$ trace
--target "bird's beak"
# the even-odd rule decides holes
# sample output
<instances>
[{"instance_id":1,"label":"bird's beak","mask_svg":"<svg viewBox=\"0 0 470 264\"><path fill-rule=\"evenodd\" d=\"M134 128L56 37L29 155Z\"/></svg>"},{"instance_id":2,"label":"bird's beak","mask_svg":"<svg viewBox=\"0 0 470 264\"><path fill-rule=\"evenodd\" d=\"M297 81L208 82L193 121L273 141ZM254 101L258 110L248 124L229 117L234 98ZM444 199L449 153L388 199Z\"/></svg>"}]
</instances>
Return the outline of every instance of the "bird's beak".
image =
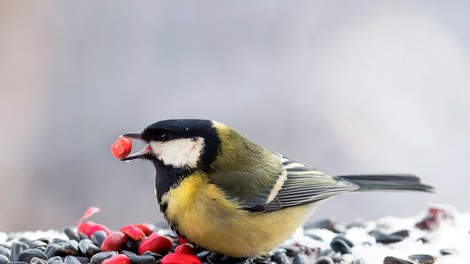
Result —
<instances>
[{"instance_id":1,"label":"bird's beak","mask_svg":"<svg viewBox=\"0 0 470 264\"><path fill-rule=\"evenodd\" d=\"M148 144L141 150L139 152L133 153L121 159L121 161L125 161L132 160L138 158L147 158L152 155L152 150L149 144ZM121 135L121 137L125 137L133 139L142 140L142 134L140 133L128 133Z\"/></svg>"}]
</instances>

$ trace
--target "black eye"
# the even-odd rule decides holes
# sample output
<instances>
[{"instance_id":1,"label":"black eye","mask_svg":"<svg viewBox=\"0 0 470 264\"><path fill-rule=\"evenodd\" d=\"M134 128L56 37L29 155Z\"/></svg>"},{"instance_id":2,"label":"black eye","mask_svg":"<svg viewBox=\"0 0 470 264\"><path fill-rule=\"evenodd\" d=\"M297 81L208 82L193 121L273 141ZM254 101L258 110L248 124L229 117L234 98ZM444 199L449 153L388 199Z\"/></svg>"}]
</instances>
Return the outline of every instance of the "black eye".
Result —
<instances>
[{"instance_id":1,"label":"black eye","mask_svg":"<svg viewBox=\"0 0 470 264\"><path fill-rule=\"evenodd\" d=\"M170 137L168 133L164 132L159 135L159 140L161 141L165 141L169 140L169 136Z\"/></svg>"}]
</instances>

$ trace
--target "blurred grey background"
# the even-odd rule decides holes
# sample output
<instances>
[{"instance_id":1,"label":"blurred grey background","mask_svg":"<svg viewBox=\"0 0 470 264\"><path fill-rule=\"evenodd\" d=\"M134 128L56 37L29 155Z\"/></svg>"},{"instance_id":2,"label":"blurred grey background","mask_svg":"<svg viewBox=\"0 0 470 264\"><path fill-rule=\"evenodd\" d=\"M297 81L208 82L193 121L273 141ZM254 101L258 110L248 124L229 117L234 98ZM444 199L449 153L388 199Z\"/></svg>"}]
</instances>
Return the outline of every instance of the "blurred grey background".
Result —
<instances>
[{"instance_id":1,"label":"blurred grey background","mask_svg":"<svg viewBox=\"0 0 470 264\"><path fill-rule=\"evenodd\" d=\"M10 231L61 228L74 225L89 205L99 206L103 211L91 219L114 228L137 222L157 222L162 220L153 197L154 167L148 162L122 163L110 156L110 146L121 133L140 130L150 123L167 118L195 118L214 119L236 128L249 138L273 150L303 161L330 174L351 173L408 172L417 174L438 189L436 194L385 193L344 195L325 202L312 219L330 217L345 221L359 218L374 219L388 215L409 216L418 214L430 203L449 203L461 211L470 211L467 195L470 184L469 170L470 144L470 26L468 1L370 1L0 1L0 98L2 150L0 154L0 231Z\"/></svg>"}]
</instances>

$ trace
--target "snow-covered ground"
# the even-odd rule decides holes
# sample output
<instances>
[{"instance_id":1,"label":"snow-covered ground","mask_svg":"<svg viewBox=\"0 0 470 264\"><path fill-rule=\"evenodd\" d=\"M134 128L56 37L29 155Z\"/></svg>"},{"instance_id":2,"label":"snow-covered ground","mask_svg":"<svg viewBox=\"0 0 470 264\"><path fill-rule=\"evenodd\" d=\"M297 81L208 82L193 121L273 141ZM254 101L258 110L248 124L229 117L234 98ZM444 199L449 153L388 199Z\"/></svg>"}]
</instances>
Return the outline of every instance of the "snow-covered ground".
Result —
<instances>
[{"instance_id":1,"label":"snow-covered ground","mask_svg":"<svg viewBox=\"0 0 470 264\"><path fill-rule=\"evenodd\" d=\"M441 208L451 215L447 219L437 218L438 226L433 230L424 230L418 229L415 225L427 217L427 211L414 217L400 218L390 216L374 221L358 221L356 226L350 227L338 225L338 229L344 228L344 236L355 244L351 249L354 259L362 259L369 264L382 263L386 255L408 260L408 256L418 254L425 254L433 256L436 258L435 264L451 264L470 263L470 213L458 213L454 208L444 205L435 205L434 208ZM294 234L293 239L285 242L291 244L296 242L311 247L318 247L323 250L331 247L329 244L332 238L339 234L325 229L306 229L305 231L300 230ZM399 242L387 244L377 243L375 237L368 233L374 230L387 234L402 230L408 230L410 235ZM444 249L448 249L455 250L455 254L444 255L439 252ZM312 234L322 238L323 242L311 238L306 235Z\"/></svg>"},{"instance_id":2,"label":"snow-covered ground","mask_svg":"<svg viewBox=\"0 0 470 264\"><path fill-rule=\"evenodd\" d=\"M414 217L400 218L390 216L374 221L356 221L349 223L334 223L335 232L325 228L313 228L299 229L290 239L285 242L283 246L299 245L314 249L320 249L320 252L331 249L330 243L334 237L343 236L354 244L350 249L352 253L342 259L347 261L362 259L364 263L370 264L383 263L385 257L390 256L408 260L410 255L424 254L436 257L435 264L449 264L470 263L470 213L460 213L450 206L440 205L433 205L424 212ZM42 238L57 238L68 239L63 232L51 230L42 231L15 233L8 234L0 232L0 244L8 245L22 237L32 240ZM406 234L400 242L382 243L377 241L377 233L388 235L405 230ZM426 228L417 228L416 224L425 220ZM446 256L440 252L445 249L453 253ZM430 211L438 209L438 214L430 214Z\"/></svg>"}]
</instances>

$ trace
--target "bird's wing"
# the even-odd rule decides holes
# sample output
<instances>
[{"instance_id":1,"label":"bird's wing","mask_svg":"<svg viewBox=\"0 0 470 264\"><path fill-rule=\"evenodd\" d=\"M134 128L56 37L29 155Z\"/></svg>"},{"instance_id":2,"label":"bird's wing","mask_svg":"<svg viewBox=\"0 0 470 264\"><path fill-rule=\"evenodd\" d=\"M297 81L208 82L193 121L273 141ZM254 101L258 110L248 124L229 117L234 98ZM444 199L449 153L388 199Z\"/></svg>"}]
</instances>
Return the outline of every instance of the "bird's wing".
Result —
<instances>
[{"instance_id":1,"label":"bird's wing","mask_svg":"<svg viewBox=\"0 0 470 264\"><path fill-rule=\"evenodd\" d=\"M246 201L244 209L253 212L268 212L280 210L288 207L311 203L331 197L341 193L350 192L358 189L358 186L349 183L345 181L338 181L320 171L315 170L300 162L293 161L285 157L279 156L282 166L277 179L273 186L250 201Z\"/></svg>"}]
</instances>

